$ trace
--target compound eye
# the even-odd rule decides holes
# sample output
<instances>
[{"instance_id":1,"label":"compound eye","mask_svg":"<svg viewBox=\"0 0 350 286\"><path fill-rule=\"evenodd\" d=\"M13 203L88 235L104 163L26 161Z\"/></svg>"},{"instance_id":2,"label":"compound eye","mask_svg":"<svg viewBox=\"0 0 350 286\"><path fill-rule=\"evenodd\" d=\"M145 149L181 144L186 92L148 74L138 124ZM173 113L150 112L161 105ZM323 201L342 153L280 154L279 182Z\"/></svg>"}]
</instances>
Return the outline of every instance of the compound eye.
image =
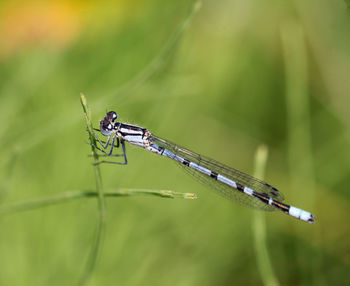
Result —
<instances>
[{"instance_id":1,"label":"compound eye","mask_svg":"<svg viewBox=\"0 0 350 286\"><path fill-rule=\"evenodd\" d=\"M115 111L111 111L109 112L108 112L106 117L112 121L113 123L117 118L118 116L116 112Z\"/></svg>"},{"instance_id":2,"label":"compound eye","mask_svg":"<svg viewBox=\"0 0 350 286\"><path fill-rule=\"evenodd\" d=\"M113 125L108 119L104 118L104 119L100 121L100 130L103 135L108 136L112 133Z\"/></svg>"}]
</instances>

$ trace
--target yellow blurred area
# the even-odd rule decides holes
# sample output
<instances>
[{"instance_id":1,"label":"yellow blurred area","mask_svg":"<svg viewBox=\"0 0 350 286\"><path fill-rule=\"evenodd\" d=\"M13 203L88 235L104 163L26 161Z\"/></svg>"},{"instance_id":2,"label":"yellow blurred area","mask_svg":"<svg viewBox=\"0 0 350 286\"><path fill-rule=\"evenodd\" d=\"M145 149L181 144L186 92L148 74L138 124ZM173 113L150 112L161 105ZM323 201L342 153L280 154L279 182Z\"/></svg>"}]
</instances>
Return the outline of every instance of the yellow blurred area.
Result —
<instances>
[{"instance_id":1,"label":"yellow blurred area","mask_svg":"<svg viewBox=\"0 0 350 286\"><path fill-rule=\"evenodd\" d=\"M89 33L100 33L109 25L114 31L127 16L135 15L134 5L135 1L130 1L122 0L112 4L108 1L10 1L3 3L0 16L0 32L2 39L0 46L0 59L10 56L24 47L34 47L43 46L50 49L60 49L70 44L79 37L82 32L89 28ZM127 12L129 8L132 13Z\"/></svg>"}]
</instances>

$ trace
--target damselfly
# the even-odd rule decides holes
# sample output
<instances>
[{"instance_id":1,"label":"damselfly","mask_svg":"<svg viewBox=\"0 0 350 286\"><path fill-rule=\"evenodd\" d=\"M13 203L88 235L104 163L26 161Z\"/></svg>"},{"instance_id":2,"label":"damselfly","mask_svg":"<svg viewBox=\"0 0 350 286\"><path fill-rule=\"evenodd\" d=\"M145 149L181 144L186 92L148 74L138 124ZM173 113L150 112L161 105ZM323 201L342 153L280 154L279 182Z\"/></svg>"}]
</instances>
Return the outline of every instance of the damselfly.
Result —
<instances>
[{"instance_id":1,"label":"damselfly","mask_svg":"<svg viewBox=\"0 0 350 286\"><path fill-rule=\"evenodd\" d=\"M133 145L141 147L152 152L169 158L174 160L178 163L189 173L200 180L204 184L228 199L250 207L266 211L279 210L295 218L311 223L315 223L315 217L310 213L301 209L282 203L284 196L279 190L269 184L214 160L196 153L178 145L170 142L155 135L145 128L139 126L117 122L117 113L113 111L109 111L100 123L100 129L95 129L107 137L107 142L102 141L96 134L92 132L100 146L100 147L93 145L107 156L123 156L125 162L119 162L101 161L101 163L105 162L124 165L128 163L125 148L125 141ZM123 154L113 154L114 147L119 147L121 144Z\"/></svg>"}]
</instances>

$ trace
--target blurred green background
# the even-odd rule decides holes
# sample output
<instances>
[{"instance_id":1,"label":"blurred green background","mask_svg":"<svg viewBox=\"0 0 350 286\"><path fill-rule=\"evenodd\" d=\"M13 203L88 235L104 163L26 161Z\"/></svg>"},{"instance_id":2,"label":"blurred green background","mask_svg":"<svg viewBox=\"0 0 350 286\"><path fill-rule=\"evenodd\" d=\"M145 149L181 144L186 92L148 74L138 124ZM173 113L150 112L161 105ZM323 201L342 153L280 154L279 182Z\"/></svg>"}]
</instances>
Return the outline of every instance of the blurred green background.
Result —
<instances>
[{"instance_id":1,"label":"blurred green background","mask_svg":"<svg viewBox=\"0 0 350 286\"><path fill-rule=\"evenodd\" d=\"M266 240L275 279L281 285L350 285L350 212L350 143L349 139L350 73L350 14L345 1L285 1L243 0L202 1L200 11L193 13L194 1L90 1L0 1L0 205L54 195L71 190L94 190L95 182L83 113L79 100L79 92L86 94L95 127L108 109L117 111L121 121L143 126L160 136L251 174L254 169L254 155L258 146L265 144L270 148L265 179L286 194L286 202L312 212L318 219L313 226L277 212L266 214ZM129 166L101 165L104 189L136 188L197 193L198 200L167 199L145 196L106 199L106 228L99 258L88 285L263 285L257 261L254 238L254 211L226 201L193 180L168 160L135 147L127 146ZM97 199L82 199L66 203L0 217L0 285L76 285L84 270L91 248L98 219Z\"/></svg>"}]
</instances>

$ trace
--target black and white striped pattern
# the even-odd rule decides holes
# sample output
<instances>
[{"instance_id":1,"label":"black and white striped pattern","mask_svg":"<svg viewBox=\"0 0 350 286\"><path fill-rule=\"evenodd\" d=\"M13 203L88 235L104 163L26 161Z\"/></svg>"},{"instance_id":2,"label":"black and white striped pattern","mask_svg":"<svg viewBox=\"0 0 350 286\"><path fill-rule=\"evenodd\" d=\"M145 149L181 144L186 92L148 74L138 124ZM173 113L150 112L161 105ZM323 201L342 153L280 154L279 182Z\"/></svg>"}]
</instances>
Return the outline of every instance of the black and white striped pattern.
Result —
<instances>
[{"instance_id":1,"label":"black and white striped pattern","mask_svg":"<svg viewBox=\"0 0 350 286\"><path fill-rule=\"evenodd\" d=\"M264 204L272 206L296 218L313 224L315 220L313 215L310 213L295 207L284 204L280 202L276 201L270 197L256 192L248 187L246 187L222 175L188 160L180 156L176 155L170 151L161 147L156 144L151 144L151 146L145 148L151 151L158 154L172 159L207 176L211 178L229 186L248 196L252 197L264 203Z\"/></svg>"},{"instance_id":2,"label":"black and white striped pattern","mask_svg":"<svg viewBox=\"0 0 350 286\"><path fill-rule=\"evenodd\" d=\"M278 209L289 215L306 222L315 223L315 217L310 213L301 209L286 204L280 203L284 198L283 194L277 189L266 183L251 176L211 159L201 155L156 136L152 134L146 129L139 126L111 121L106 118L104 125L108 126L109 123L114 124L112 133L105 129L100 131L105 135L112 136L112 134L132 144L146 149L154 153L167 157L176 161L195 177L208 186L218 191L218 193L230 199L245 205L263 210L270 211Z\"/></svg>"}]
</instances>

